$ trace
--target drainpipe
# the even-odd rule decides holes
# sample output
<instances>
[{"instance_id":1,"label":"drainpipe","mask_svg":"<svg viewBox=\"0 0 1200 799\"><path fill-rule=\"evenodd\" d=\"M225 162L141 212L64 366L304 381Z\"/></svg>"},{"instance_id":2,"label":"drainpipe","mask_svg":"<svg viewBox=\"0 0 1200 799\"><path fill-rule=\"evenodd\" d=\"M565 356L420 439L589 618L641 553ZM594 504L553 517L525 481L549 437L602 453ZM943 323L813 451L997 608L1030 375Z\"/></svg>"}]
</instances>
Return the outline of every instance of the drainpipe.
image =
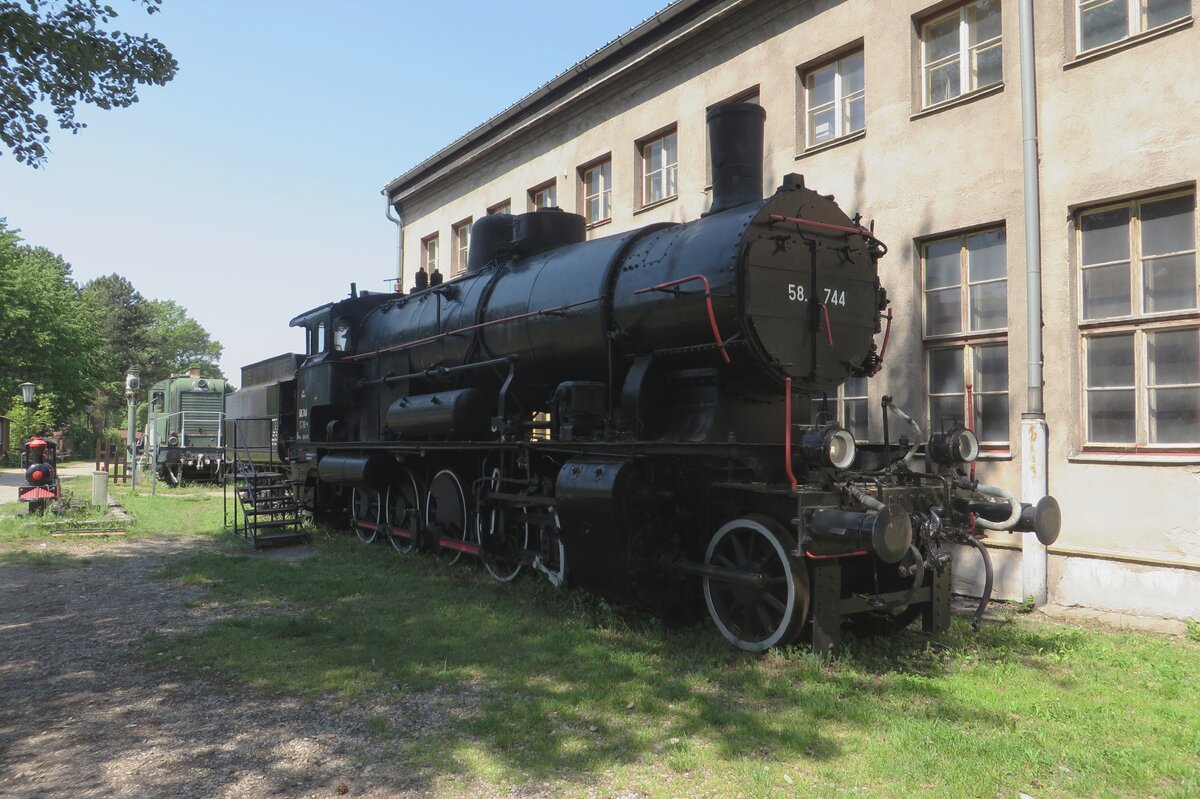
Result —
<instances>
[{"instance_id":1,"label":"drainpipe","mask_svg":"<svg viewBox=\"0 0 1200 799\"><path fill-rule=\"evenodd\" d=\"M404 293L404 274L403 251L404 238L403 219L402 214L393 207L385 191L386 217L396 225L398 234L397 257L397 276L398 293Z\"/></svg>"},{"instance_id":2,"label":"drainpipe","mask_svg":"<svg viewBox=\"0 0 1200 799\"><path fill-rule=\"evenodd\" d=\"M1048 459L1047 426L1043 402L1043 368L1040 220L1035 63L1032 0L1019 0L1020 75L1022 120L1024 207L1027 297L1027 406L1021 420L1022 494L1025 502L1034 504L1048 493L1047 463ZM1047 551L1033 532L1022 534L1022 592L1025 599L1032 598L1036 607L1047 603Z\"/></svg>"}]
</instances>

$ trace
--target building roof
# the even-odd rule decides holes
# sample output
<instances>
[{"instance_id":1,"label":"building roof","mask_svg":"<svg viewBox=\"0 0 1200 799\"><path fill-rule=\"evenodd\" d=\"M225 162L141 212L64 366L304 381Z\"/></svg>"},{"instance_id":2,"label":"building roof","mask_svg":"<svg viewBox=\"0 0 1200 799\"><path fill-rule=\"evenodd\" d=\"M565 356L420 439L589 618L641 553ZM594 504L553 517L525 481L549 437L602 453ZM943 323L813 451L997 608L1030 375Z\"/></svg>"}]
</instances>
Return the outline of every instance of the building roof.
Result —
<instances>
[{"instance_id":1,"label":"building roof","mask_svg":"<svg viewBox=\"0 0 1200 799\"><path fill-rule=\"evenodd\" d=\"M611 41L509 107L473 129L388 183L382 192L393 203L398 203L417 190L436 180L490 146L498 143L522 127L522 123L577 97L595 84L597 79L642 54L655 49L676 34L692 32L733 7L747 4L751 0L674 0L661 10Z\"/></svg>"}]
</instances>

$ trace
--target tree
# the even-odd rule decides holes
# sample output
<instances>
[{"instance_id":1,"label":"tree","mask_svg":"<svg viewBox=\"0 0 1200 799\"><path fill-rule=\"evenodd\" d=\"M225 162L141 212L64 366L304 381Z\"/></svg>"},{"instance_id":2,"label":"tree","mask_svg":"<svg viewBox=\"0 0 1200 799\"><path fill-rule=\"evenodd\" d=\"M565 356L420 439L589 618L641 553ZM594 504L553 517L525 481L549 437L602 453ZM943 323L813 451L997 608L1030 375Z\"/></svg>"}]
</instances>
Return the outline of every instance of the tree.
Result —
<instances>
[{"instance_id":1,"label":"tree","mask_svg":"<svg viewBox=\"0 0 1200 799\"><path fill-rule=\"evenodd\" d=\"M95 383L100 374L98 320L92 306L82 300L79 288L72 278L70 265L59 256L43 248L23 245L19 236L0 217L0 343L0 398L16 395L18 383L27 381L37 383L39 394L57 394L57 410L68 413L78 410L91 401Z\"/></svg>"},{"instance_id":2,"label":"tree","mask_svg":"<svg viewBox=\"0 0 1200 799\"><path fill-rule=\"evenodd\" d=\"M91 280L83 286L82 296L95 310L100 319L98 331L101 342L98 351L103 376L96 386L97 403L105 417L115 412L119 417L125 407L124 390L124 378L127 369L132 366L142 367L145 355L150 345L150 328L154 320L154 305L145 299L126 278L114 273Z\"/></svg>"},{"instance_id":3,"label":"tree","mask_svg":"<svg viewBox=\"0 0 1200 799\"><path fill-rule=\"evenodd\" d=\"M137 87L142 84L164 85L175 76L178 65L171 54L159 40L105 28L118 14L112 7L93 0L0 0L0 140L11 150L18 161L36 168L44 163L49 139L49 120L38 108L50 105L61 129L76 133L87 125L75 120L75 107L80 101L105 109L129 106L138 101ZM162 0L137 0L150 13L158 12Z\"/></svg>"},{"instance_id":4,"label":"tree","mask_svg":"<svg viewBox=\"0 0 1200 799\"><path fill-rule=\"evenodd\" d=\"M212 341L208 333L198 322L187 315L186 309L171 300L151 300L150 305L154 316L150 327L147 346L142 360L144 384L148 386L191 367L199 367L204 375L211 377L223 377L218 364L223 348L220 343Z\"/></svg>"}]
</instances>

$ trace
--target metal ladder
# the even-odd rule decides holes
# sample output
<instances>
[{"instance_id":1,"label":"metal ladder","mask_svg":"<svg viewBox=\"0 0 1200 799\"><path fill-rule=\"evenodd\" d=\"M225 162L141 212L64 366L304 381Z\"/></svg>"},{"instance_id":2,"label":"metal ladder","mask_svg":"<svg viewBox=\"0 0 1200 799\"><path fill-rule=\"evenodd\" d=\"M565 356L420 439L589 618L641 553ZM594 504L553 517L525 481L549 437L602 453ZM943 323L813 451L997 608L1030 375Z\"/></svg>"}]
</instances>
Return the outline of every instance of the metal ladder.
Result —
<instances>
[{"instance_id":1,"label":"metal ladder","mask_svg":"<svg viewBox=\"0 0 1200 799\"><path fill-rule=\"evenodd\" d=\"M267 463L262 468L252 455L255 448L250 446L241 426L244 422L273 422L268 418L231 420L231 435L226 438L234 443L231 480L235 497L231 504L226 498L225 523L235 536L257 547L295 543L305 539L308 535L302 528L301 507L292 482L288 480L282 464L275 461L273 447L265 447L270 452Z\"/></svg>"}]
</instances>

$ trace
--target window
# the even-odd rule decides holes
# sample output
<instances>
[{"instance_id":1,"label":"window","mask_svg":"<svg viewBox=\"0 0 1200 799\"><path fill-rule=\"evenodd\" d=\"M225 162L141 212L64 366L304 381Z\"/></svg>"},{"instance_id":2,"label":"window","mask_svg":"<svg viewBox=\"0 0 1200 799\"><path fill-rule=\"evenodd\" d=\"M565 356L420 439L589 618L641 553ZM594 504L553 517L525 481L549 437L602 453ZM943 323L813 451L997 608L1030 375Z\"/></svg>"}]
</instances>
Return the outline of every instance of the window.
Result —
<instances>
[{"instance_id":1,"label":"window","mask_svg":"<svg viewBox=\"0 0 1200 799\"><path fill-rule=\"evenodd\" d=\"M488 208L486 212L490 215L495 214L511 214L511 201L505 200L497 204Z\"/></svg>"},{"instance_id":2,"label":"window","mask_svg":"<svg viewBox=\"0 0 1200 799\"><path fill-rule=\"evenodd\" d=\"M351 327L349 320L339 319L334 326L334 331L332 339L333 350L337 352L343 352L349 349Z\"/></svg>"},{"instance_id":3,"label":"window","mask_svg":"<svg viewBox=\"0 0 1200 799\"><path fill-rule=\"evenodd\" d=\"M852 433L856 441L869 441L868 410L868 379L864 377L852 377L840 386L836 395L812 400L812 424L821 424L838 422Z\"/></svg>"},{"instance_id":4,"label":"window","mask_svg":"<svg viewBox=\"0 0 1200 799\"><path fill-rule=\"evenodd\" d=\"M926 341L930 431L944 431L957 422L975 430L982 444L1007 449L1009 439L1007 321L1007 272L1006 235L1003 229L991 229L930 241L923 246L924 335Z\"/></svg>"},{"instance_id":5,"label":"window","mask_svg":"<svg viewBox=\"0 0 1200 799\"><path fill-rule=\"evenodd\" d=\"M546 184L529 190L529 198L530 210L539 210L548 208L557 207L556 185L553 181Z\"/></svg>"},{"instance_id":6,"label":"window","mask_svg":"<svg viewBox=\"0 0 1200 799\"><path fill-rule=\"evenodd\" d=\"M612 192L611 159L607 158L601 161L580 169L581 195L582 201L580 205L587 223L592 226L610 220L612 216L611 196Z\"/></svg>"},{"instance_id":7,"label":"window","mask_svg":"<svg viewBox=\"0 0 1200 799\"><path fill-rule=\"evenodd\" d=\"M427 272L431 274L438 269L439 244L438 235L434 234L422 240L422 266Z\"/></svg>"},{"instance_id":8,"label":"window","mask_svg":"<svg viewBox=\"0 0 1200 799\"><path fill-rule=\"evenodd\" d=\"M806 120L806 146L810 147L865 129L864 52L859 50L804 73Z\"/></svg>"},{"instance_id":9,"label":"window","mask_svg":"<svg viewBox=\"0 0 1200 799\"><path fill-rule=\"evenodd\" d=\"M1197 303L1195 195L1191 192L1140 199L1079 212L1077 220L1080 285L1080 321L1084 368L1085 440L1088 444L1129 447L1157 445L1200 444L1200 310Z\"/></svg>"},{"instance_id":10,"label":"window","mask_svg":"<svg viewBox=\"0 0 1200 799\"><path fill-rule=\"evenodd\" d=\"M923 85L923 106L931 106L1000 82L1002 78L1001 7L999 0L977 0L921 24L921 42Z\"/></svg>"},{"instance_id":11,"label":"window","mask_svg":"<svg viewBox=\"0 0 1200 799\"><path fill-rule=\"evenodd\" d=\"M1077 50L1083 52L1121 40L1189 16L1190 12L1190 0L1077 0Z\"/></svg>"},{"instance_id":12,"label":"window","mask_svg":"<svg viewBox=\"0 0 1200 799\"><path fill-rule=\"evenodd\" d=\"M451 275L457 275L463 273L466 268L469 251L472 219L468 218L452 227L452 237L454 249Z\"/></svg>"},{"instance_id":13,"label":"window","mask_svg":"<svg viewBox=\"0 0 1200 799\"><path fill-rule=\"evenodd\" d=\"M678 170L677 132L673 129L658 137L643 141L638 144L641 175L640 185L641 191L640 206L646 206L676 196L678 192L677 178Z\"/></svg>"}]
</instances>

